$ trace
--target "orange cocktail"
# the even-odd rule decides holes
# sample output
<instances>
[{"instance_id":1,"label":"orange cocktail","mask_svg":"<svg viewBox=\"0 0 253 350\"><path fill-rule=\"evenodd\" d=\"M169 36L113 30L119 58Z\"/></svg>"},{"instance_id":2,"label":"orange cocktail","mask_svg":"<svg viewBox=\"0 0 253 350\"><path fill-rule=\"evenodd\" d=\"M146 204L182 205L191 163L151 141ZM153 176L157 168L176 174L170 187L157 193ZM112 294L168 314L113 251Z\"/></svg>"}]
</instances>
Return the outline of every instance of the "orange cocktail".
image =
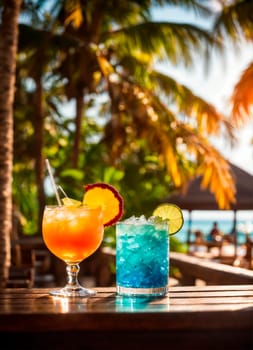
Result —
<instances>
[{"instance_id":1,"label":"orange cocktail","mask_svg":"<svg viewBox=\"0 0 253 350\"><path fill-rule=\"evenodd\" d=\"M110 226L116 223L121 217L123 213L123 199L115 188L111 185L104 183L95 183L86 185L83 201L79 201L66 196L59 201L61 205L55 206L45 206L42 225L43 238L46 245L51 252L66 263L67 283L63 288L56 290L52 290L48 293L55 296L72 297L86 297L95 295L96 291L85 288L80 285L78 279L78 275L80 268L78 264L96 251L102 243L104 231L104 227Z\"/></svg>"},{"instance_id":2,"label":"orange cocktail","mask_svg":"<svg viewBox=\"0 0 253 350\"><path fill-rule=\"evenodd\" d=\"M50 251L56 256L68 264L74 264L80 262L95 252L102 242L104 229L102 212L101 208L89 208L85 206L73 207L75 206L46 206L44 213L42 229L44 242Z\"/></svg>"}]
</instances>

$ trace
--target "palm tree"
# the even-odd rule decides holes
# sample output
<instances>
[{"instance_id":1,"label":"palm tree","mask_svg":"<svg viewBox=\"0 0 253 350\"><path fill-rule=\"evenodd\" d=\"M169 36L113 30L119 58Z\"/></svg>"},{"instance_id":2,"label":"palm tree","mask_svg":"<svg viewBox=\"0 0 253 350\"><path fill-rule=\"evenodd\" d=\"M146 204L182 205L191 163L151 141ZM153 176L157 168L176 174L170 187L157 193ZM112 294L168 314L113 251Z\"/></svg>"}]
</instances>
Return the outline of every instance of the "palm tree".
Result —
<instances>
[{"instance_id":1,"label":"palm tree","mask_svg":"<svg viewBox=\"0 0 253 350\"><path fill-rule=\"evenodd\" d=\"M208 140L210 133L219 134L224 127L230 138L232 128L225 117L216 111L214 107L192 93L186 86L182 86L168 76L162 74L155 69L156 59L168 59L175 63L182 61L187 65L193 64L192 50L204 48L204 52L208 57L208 50L219 45L208 32L201 30L196 26L177 23L164 23L152 22L149 11L152 3L150 0L121 2L92 0L82 1L61 1L53 3L60 10L55 18L55 11L39 28L32 21L29 35L22 36L30 47L27 57L28 77L32 77L36 84L36 105L34 109L38 118L32 120L40 143L35 139L36 148L35 167L39 192L40 212L41 218L43 205L43 136L41 132L43 129L42 110L47 102L43 85L49 66L54 75L61 74L62 82L67 81L65 88L67 98L76 100L75 136L72 153L74 167L78 164L80 153L84 151L85 144L82 140L82 131L84 123L84 109L89 107L84 102L86 98L107 94L108 100L104 110L104 118L107 122L104 136L100 141L107 144L110 156L106 155L109 164L122 164L121 159L130 152L137 151L132 146L138 137L141 144L145 143L146 152L156 152L163 165L167 170L175 187L182 187L192 173L189 169L205 174L204 186L209 186L215 194L221 207L228 207L234 198L233 181L226 162ZM184 6L188 9L193 9L199 13L208 16L209 12L196 1L185 1L163 1L158 3ZM33 10L47 1L33 1ZM20 26L21 32L28 33L24 26ZM40 62L40 70L36 71L37 62ZM59 62L52 64L56 57L60 58Z\"/></svg>"},{"instance_id":2,"label":"palm tree","mask_svg":"<svg viewBox=\"0 0 253 350\"><path fill-rule=\"evenodd\" d=\"M232 40L236 47L240 49L240 45L243 41L243 38L248 43L252 43L253 39L253 2L248 0L239 0L241 1L228 2L223 6L222 10L217 19L215 25L215 32L220 36ZM232 119L236 125L241 126L250 120L251 116L251 107L253 103L253 59L244 70L235 86L231 97L232 109Z\"/></svg>"},{"instance_id":3,"label":"palm tree","mask_svg":"<svg viewBox=\"0 0 253 350\"><path fill-rule=\"evenodd\" d=\"M219 42L215 41L209 33L193 25L169 22L152 22L149 12L151 1L131 1L118 3L95 0L62 2L58 18L65 26L65 34L77 38L79 43L74 52L70 50L66 52L59 71L67 80L66 89L67 97L76 99L76 127L73 151L73 166L77 166L81 149L80 144L84 103L84 97L93 93L107 93L109 108L106 115L108 120L103 141L107 142L110 154L109 161L115 165L137 137L145 141L150 150L157 152L171 177L175 187L182 187L191 174L186 169L194 169L196 173L204 174L203 187L209 187L214 194L221 208L228 208L234 200L235 189L233 185L233 180L228 163L210 143L208 138L212 134L219 134L224 127L228 136L232 138L232 127L227 118L216 111L214 107L194 94L185 86L179 84L170 77L160 73L154 68L157 60L170 60L175 64L182 60L187 66L193 63L193 50L201 50L205 43L206 56L212 47L219 48ZM193 9L203 15L209 15L208 10L195 1L163 1L162 4L175 4Z\"/></svg>"},{"instance_id":4,"label":"palm tree","mask_svg":"<svg viewBox=\"0 0 253 350\"><path fill-rule=\"evenodd\" d=\"M22 21L19 25L19 40L17 62L17 84L19 84L19 88L16 94L16 112L20 114L21 108L24 116L22 122L29 121L33 129L33 136L31 142L26 142L27 149L15 142L16 148L14 153L18 155L19 161L24 161L24 155L29 157L29 162L34 170L36 187L37 187L37 203L36 207L38 207L37 234L41 233L43 211L45 206L45 195L44 180L45 176L44 155L44 149L45 123L47 116L53 113L57 108L55 100L59 101L62 97L62 92L53 71L57 61L57 54L60 48L71 48L72 42L63 35L59 35L55 33L47 16L41 16L41 12L47 1L24 1L21 14ZM27 80L33 81L34 87L31 91L27 91ZM17 128L16 139L20 139L20 129ZM30 106L25 110L24 105ZM27 133L32 133L29 129ZM29 137L26 135L27 141ZM24 142L23 138L20 142Z\"/></svg>"},{"instance_id":5,"label":"palm tree","mask_svg":"<svg viewBox=\"0 0 253 350\"><path fill-rule=\"evenodd\" d=\"M59 36L55 35L50 31L40 28L44 25L43 21L39 26L37 21L37 27L31 27L23 24L19 26L20 30L19 53L17 65L20 83L21 84L29 78L34 82L34 90L26 95L27 103L29 100L30 111L26 111L26 119L29 118L33 127L33 140L32 151L29 152L34 163L35 177L37 188L38 210L38 227L37 232L40 233L41 229L42 219L45 203L45 191L44 186L45 168L44 164L45 160L43 152L44 146L45 123L46 117L52 109L56 108L53 99L55 99L54 93L57 93L57 100L62 95L60 90L55 91L56 83L51 72L55 64L58 48L55 41L60 40ZM25 83L23 87L16 97L20 99L19 95L23 95L25 88ZM40 41L40 45L36 44Z\"/></svg>"},{"instance_id":6,"label":"palm tree","mask_svg":"<svg viewBox=\"0 0 253 350\"><path fill-rule=\"evenodd\" d=\"M4 287L9 275L10 257L10 244L12 229L12 176L13 154L13 105L15 90L15 79L16 57L18 38L18 19L22 1L20 0L2 0L2 17L0 29L0 74L1 78L0 83L0 141L0 167L1 171L0 192L0 217L1 221L0 234L0 286Z\"/></svg>"}]
</instances>

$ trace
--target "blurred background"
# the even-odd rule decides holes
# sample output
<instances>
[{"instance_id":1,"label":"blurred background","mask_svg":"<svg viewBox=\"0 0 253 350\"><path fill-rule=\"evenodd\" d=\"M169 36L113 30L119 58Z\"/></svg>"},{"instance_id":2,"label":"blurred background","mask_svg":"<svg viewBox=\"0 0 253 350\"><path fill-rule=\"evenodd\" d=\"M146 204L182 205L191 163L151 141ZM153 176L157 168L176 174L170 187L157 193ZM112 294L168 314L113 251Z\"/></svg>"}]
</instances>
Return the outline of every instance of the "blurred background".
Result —
<instances>
[{"instance_id":1,"label":"blurred background","mask_svg":"<svg viewBox=\"0 0 253 350\"><path fill-rule=\"evenodd\" d=\"M45 167L45 158L50 160L56 181L70 197L81 200L85 184L101 181L113 184L124 197L125 205L124 217L144 215L150 216L155 207L171 195L185 190L189 182L198 175L203 177L202 185L213 194L219 209L218 213L203 212L194 214L193 229L208 230L214 218L218 219L222 210L222 220L227 219L227 226L222 226L223 231L231 230L231 209L236 200L236 186L229 161L253 175L252 150L252 120L251 115L253 70L252 19L253 3L249 1L182 1L153 1L149 0L121 1L84 0L60 1L24 0L18 12L16 68L13 113L9 116L14 124L13 146L6 151L6 142L1 138L1 164L6 164L6 159L12 160L11 174L3 171L3 175L12 179L10 198L3 197L0 209L4 216L7 200L12 202L13 223L11 234L14 238L41 237L41 223L44 206L56 201ZM188 214L186 210L184 229L172 239L172 250L185 251ZM250 209L238 220L238 231L245 224L252 234L253 215ZM104 246L115 248L115 227L108 227L105 232ZM8 1L0 1L1 25L0 35L4 36L4 10L9 8ZM3 181L0 193L5 193L7 183ZM0 53L7 52L1 44ZM6 232L2 232L1 236L5 240ZM4 107L0 113L4 117ZM6 131L3 124L2 135Z\"/></svg>"}]
</instances>

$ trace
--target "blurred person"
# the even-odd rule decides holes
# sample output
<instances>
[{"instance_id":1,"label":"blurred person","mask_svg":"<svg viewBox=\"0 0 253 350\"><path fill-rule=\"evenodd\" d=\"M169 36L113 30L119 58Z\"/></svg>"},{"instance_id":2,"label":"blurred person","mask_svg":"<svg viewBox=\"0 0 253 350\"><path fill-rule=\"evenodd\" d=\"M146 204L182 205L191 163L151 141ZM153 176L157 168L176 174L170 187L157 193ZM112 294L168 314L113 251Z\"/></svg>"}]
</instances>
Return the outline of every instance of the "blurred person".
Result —
<instances>
[{"instance_id":1,"label":"blurred person","mask_svg":"<svg viewBox=\"0 0 253 350\"><path fill-rule=\"evenodd\" d=\"M213 221L213 226L209 234L208 239L208 240L213 241L221 241L222 239L222 233L218 227L218 223L215 221L214 223Z\"/></svg>"}]
</instances>

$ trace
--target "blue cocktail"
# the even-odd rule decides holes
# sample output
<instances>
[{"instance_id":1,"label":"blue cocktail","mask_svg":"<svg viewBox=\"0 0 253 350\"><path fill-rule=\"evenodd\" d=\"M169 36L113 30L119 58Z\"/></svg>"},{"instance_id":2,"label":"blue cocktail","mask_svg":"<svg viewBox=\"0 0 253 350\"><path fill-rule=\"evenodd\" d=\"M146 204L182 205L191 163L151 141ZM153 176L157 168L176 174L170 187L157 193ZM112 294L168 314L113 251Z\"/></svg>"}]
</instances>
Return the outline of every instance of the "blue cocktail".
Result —
<instances>
[{"instance_id":1,"label":"blue cocktail","mask_svg":"<svg viewBox=\"0 0 253 350\"><path fill-rule=\"evenodd\" d=\"M139 295L156 296L165 295L168 290L169 262L169 244L168 225L166 221L147 220L143 218L131 218L116 224L116 279L117 293L121 295Z\"/></svg>"}]
</instances>

